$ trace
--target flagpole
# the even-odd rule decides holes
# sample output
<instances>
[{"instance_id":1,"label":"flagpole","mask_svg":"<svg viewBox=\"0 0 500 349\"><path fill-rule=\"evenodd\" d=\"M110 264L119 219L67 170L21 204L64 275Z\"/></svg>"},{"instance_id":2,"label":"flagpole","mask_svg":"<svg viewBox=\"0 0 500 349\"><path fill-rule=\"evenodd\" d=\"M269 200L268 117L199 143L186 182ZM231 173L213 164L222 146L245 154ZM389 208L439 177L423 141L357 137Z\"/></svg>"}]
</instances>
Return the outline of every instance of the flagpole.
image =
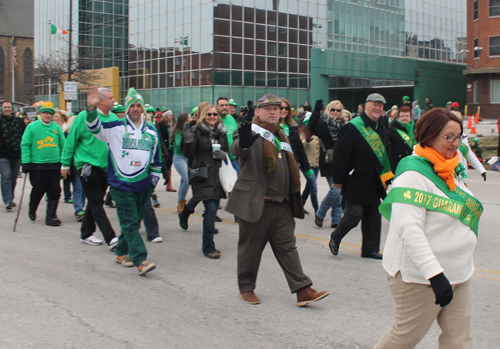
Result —
<instances>
[{"instance_id":1,"label":"flagpole","mask_svg":"<svg viewBox=\"0 0 500 349\"><path fill-rule=\"evenodd\" d=\"M13 61L12 63L12 54L11 56L12 74L12 102L15 102L15 65ZM14 50L14 47L12 43L11 48L11 50ZM14 39L14 31L12 34L12 35Z\"/></svg>"},{"instance_id":2,"label":"flagpole","mask_svg":"<svg viewBox=\"0 0 500 349\"><path fill-rule=\"evenodd\" d=\"M49 69L49 79L48 83L49 85L48 98L49 102L53 102L51 100L51 73ZM51 47L51 39L52 35L50 31L49 36L49 68L52 63L51 60L51 52L52 54ZM51 22L49 20L49 26L51 26Z\"/></svg>"}]
</instances>

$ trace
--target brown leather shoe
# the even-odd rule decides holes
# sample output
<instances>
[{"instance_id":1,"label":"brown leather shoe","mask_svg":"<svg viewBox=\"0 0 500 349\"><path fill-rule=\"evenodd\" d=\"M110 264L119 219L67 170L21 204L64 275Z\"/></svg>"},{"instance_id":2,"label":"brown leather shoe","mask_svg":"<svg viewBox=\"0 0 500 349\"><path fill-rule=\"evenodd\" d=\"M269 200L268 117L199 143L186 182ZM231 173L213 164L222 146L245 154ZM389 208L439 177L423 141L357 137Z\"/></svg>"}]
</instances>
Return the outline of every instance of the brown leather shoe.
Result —
<instances>
[{"instance_id":1,"label":"brown leather shoe","mask_svg":"<svg viewBox=\"0 0 500 349\"><path fill-rule=\"evenodd\" d=\"M257 296L254 291L250 291L248 292L240 292L240 296L246 303L254 305L260 303L260 299Z\"/></svg>"},{"instance_id":2,"label":"brown leather shoe","mask_svg":"<svg viewBox=\"0 0 500 349\"><path fill-rule=\"evenodd\" d=\"M305 306L309 304L310 303L317 301L328 296L330 294L326 291L318 292L314 289L309 286L303 288L298 291L297 292L297 302L299 307Z\"/></svg>"}]
</instances>

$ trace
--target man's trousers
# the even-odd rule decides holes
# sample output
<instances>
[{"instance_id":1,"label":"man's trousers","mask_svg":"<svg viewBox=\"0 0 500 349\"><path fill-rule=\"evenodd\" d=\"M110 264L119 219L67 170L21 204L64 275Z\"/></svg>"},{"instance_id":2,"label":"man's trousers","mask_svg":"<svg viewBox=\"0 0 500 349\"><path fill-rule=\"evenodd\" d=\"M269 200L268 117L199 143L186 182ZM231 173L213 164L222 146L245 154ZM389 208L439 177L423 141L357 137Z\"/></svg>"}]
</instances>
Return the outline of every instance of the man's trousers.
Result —
<instances>
[{"instance_id":1,"label":"man's trousers","mask_svg":"<svg viewBox=\"0 0 500 349\"><path fill-rule=\"evenodd\" d=\"M262 253L267 243L269 242L276 258L285 275L287 282L292 293L296 292L300 289L312 285L311 279L303 273L296 245L296 241L294 233L295 223L289 202L285 201L281 203L275 203L265 202L263 213L258 221L251 223L245 221L239 218L238 265L238 281L240 292L247 292L255 290L257 276L261 259Z\"/></svg>"},{"instance_id":2,"label":"man's trousers","mask_svg":"<svg viewBox=\"0 0 500 349\"><path fill-rule=\"evenodd\" d=\"M105 240L108 245L112 239L116 237L115 231L114 231L103 207L105 194L108 186L107 177L107 173L93 166L90 176L86 178L81 177L81 168L79 172L82 186L87 198L87 206L85 210L85 214L81 228L81 239L83 240L91 236L96 230L96 223L102 233Z\"/></svg>"}]
</instances>

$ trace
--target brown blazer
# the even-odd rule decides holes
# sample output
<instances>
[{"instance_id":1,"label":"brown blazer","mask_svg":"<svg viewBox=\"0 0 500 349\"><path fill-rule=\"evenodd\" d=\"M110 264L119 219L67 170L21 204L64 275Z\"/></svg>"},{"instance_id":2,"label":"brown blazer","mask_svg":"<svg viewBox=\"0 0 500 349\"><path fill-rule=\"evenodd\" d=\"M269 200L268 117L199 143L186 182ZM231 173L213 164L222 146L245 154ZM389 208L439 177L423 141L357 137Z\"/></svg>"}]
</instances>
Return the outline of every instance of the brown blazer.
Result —
<instances>
[{"instance_id":1,"label":"brown blazer","mask_svg":"<svg viewBox=\"0 0 500 349\"><path fill-rule=\"evenodd\" d=\"M250 148L244 149L239 146L239 136L238 130L233 133L233 143L231 147L231 153L240 159L240 173L237 181L229 197L225 210L248 222L255 222L261 218L264 208L264 200L269 184L268 178L275 174L267 174L267 170L264 166L263 151L264 140L261 138L257 139ZM294 217L304 219L304 211L300 193L290 196L290 203Z\"/></svg>"}]
</instances>

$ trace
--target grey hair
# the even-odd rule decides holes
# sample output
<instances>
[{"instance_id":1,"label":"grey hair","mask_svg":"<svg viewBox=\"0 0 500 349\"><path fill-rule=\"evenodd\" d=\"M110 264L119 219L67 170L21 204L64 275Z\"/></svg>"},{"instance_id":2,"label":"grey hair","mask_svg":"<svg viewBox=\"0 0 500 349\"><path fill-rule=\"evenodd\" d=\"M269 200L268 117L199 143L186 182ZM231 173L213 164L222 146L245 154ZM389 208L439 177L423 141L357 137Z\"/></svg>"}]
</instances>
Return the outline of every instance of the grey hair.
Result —
<instances>
[{"instance_id":1,"label":"grey hair","mask_svg":"<svg viewBox=\"0 0 500 349\"><path fill-rule=\"evenodd\" d=\"M105 87L99 87L98 90L99 96L101 100L106 98L105 92L111 92L109 93L113 94L113 92L111 88Z\"/></svg>"}]
</instances>

